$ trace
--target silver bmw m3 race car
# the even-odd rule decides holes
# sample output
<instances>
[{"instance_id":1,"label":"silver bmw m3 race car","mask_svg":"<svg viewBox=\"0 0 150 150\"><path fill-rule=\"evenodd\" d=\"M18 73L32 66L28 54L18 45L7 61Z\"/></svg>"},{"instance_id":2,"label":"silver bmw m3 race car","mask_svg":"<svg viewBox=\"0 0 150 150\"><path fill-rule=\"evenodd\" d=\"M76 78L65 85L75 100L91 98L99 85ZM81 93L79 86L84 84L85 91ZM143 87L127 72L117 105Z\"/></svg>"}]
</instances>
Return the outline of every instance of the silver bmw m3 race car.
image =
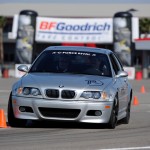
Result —
<instances>
[{"instance_id":1,"label":"silver bmw m3 race car","mask_svg":"<svg viewBox=\"0 0 150 150\"><path fill-rule=\"evenodd\" d=\"M115 54L111 51L106 49L83 47L54 46L56 47L48 47L38 56L29 69L25 64L18 67L18 71L26 72L26 74L22 77L13 85L8 104L8 121L10 126L14 127L25 126L27 120L32 120L67 121L71 121L89 123L106 123L109 128L115 128L118 120L122 120L123 123L128 124L130 117L130 111L132 96L132 88L127 78L128 74L125 72L121 63Z\"/></svg>"}]
</instances>

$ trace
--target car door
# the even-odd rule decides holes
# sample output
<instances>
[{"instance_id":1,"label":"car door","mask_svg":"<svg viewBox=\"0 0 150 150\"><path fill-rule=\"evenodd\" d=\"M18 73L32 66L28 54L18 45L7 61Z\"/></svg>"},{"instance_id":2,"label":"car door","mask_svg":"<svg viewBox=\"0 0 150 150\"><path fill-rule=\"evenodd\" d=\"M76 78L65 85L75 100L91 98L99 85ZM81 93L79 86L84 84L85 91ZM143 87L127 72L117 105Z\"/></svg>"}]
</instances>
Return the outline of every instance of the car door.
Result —
<instances>
[{"instance_id":1,"label":"car door","mask_svg":"<svg viewBox=\"0 0 150 150\"><path fill-rule=\"evenodd\" d=\"M116 77L116 76L120 70L121 71L122 71L122 67L119 63L119 62L113 53L111 55L110 53L110 58L114 72L115 76L115 82L114 87L116 88L118 92L119 108L119 112L118 112L120 116L123 112L124 112L126 100L125 97L125 92L126 88L124 80L126 80L121 77Z\"/></svg>"},{"instance_id":2,"label":"car door","mask_svg":"<svg viewBox=\"0 0 150 150\"><path fill-rule=\"evenodd\" d=\"M123 110L121 111L126 111L126 109L128 102L128 78L126 77L120 77L120 78L122 85L122 92L123 106ZM124 71L123 67L118 57L114 54L113 55L117 62L119 66L120 70L120 71Z\"/></svg>"}]
</instances>

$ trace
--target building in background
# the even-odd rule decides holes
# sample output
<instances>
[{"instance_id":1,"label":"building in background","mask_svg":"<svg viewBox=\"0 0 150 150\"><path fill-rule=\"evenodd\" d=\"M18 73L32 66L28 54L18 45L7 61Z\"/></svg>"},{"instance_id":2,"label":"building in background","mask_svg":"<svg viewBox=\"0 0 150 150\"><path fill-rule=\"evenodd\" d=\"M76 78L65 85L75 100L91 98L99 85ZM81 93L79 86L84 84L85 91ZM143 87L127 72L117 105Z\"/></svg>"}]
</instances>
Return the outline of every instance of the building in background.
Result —
<instances>
[{"instance_id":1,"label":"building in background","mask_svg":"<svg viewBox=\"0 0 150 150\"><path fill-rule=\"evenodd\" d=\"M138 2L135 5L135 2L125 2L127 3L111 2L107 3L103 2L102 3L95 0L91 2L89 0L86 4L83 0L82 1L72 2L65 0L62 2L58 0L54 2L45 2L47 1L40 2L36 2L33 0L29 2L19 2L16 0L16 2L11 1L5 3L1 3L0 8L0 16L6 16L8 21L4 29L4 62L7 64L14 64L15 56L16 42L16 38L14 38L12 32L14 33L16 29L13 27L14 15L15 15L16 19L18 14L23 10L31 10L36 11L39 15L39 22L41 21L40 19L48 18L55 19L62 21L64 18L66 25L67 23L66 19L78 21L77 22L82 26L79 22L81 19L84 23L85 26L87 24L83 21L87 19L93 20L94 19L100 20L103 19L112 19L115 13L124 11L128 11L129 9L133 8L138 11L132 13L133 17L142 18L149 18L150 11L149 6L150 8L150 3ZM63 45L73 45L92 46L113 49L113 41L111 41L111 36L109 42L103 41L99 42L94 40L89 41L81 40L79 42L75 41L59 40L61 41L49 40L47 35L47 41L41 41L46 37L40 33L43 33L39 30L36 30L38 36L36 36L36 47L34 51L34 59L46 46ZM150 55L150 49L146 50L146 62L145 59L145 53L143 55L144 47L137 47L138 39L134 44L134 40L143 36L138 35L144 31L138 33L136 29L138 27L134 25L132 27L132 34L137 35L132 37L132 43L133 41L132 50L132 64L129 64L129 66L135 66L137 70L142 70L145 65L147 70L147 74L146 78L150 77L149 73L150 59L149 61ZM62 40L66 38L66 36L62 36ZM67 30L70 30L71 27L67 27ZM96 30L96 25L92 27ZM78 30L77 25L74 30ZM108 31L113 32L113 28ZM106 28L109 29L109 28L106 23ZM136 19L135 23L138 24ZM48 24L48 25L50 29L50 24ZM53 40L55 38L53 35ZM42 27L44 28L44 24ZM149 39L148 41L147 43L149 43Z\"/></svg>"}]
</instances>

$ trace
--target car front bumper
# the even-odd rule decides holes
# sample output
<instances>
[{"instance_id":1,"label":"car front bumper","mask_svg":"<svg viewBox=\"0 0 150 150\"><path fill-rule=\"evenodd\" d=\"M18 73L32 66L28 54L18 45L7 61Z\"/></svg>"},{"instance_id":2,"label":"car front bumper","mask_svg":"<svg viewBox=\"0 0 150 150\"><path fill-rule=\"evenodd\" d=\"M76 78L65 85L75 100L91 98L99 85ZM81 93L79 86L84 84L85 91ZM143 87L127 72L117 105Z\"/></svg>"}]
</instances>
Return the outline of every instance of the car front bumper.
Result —
<instances>
[{"instance_id":1,"label":"car front bumper","mask_svg":"<svg viewBox=\"0 0 150 150\"><path fill-rule=\"evenodd\" d=\"M52 100L46 99L28 98L24 97L12 96L12 101L13 109L15 117L20 119L39 120L46 120L75 121L79 122L98 123L108 123L110 118L113 102L108 101L106 102L98 101L100 102L94 101L89 101L69 100ZM23 108L31 108L24 111Z\"/></svg>"}]
</instances>

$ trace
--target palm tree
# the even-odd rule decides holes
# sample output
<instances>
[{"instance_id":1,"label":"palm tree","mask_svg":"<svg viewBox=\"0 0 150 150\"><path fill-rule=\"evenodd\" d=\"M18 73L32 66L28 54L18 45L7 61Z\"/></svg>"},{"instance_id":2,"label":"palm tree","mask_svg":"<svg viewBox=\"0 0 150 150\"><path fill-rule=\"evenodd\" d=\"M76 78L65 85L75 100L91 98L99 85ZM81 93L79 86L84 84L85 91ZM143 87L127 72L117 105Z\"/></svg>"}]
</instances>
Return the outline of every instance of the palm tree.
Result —
<instances>
[{"instance_id":1,"label":"palm tree","mask_svg":"<svg viewBox=\"0 0 150 150\"><path fill-rule=\"evenodd\" d=\"M2 65L4 60L4 56L3 43L3 27L5 26L6 22L6 18L2 16L0 16L0 62Z\"/></svg>"}]
</instances>

